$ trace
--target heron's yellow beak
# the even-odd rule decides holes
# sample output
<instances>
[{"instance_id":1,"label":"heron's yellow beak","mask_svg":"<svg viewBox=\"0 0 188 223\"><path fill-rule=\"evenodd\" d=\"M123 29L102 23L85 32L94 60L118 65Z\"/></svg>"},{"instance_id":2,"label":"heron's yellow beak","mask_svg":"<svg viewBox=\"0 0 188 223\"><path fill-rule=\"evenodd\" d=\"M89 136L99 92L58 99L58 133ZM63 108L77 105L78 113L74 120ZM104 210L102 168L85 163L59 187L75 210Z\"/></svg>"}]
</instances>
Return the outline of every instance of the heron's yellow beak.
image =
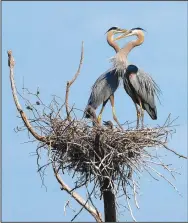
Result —
<instances>
[{"instance_id":1,"label":"heron's yellow beak","mask_svg":"<svg viewBox=\"0 0 188 223\"><path fill-rule=\"evenodd\" d=\"M115 38L114 37L114 41L119 40L121 39L132 35L132 30L128 30L124 29L122 32L123 34Z\"/></svg>"},{"instance_id":2,"label":"heron's yellow beak","mask_svg":"<svg viewBox=\"0 0 188 223\"><path fill-rule=\"evenodd\" d=\"M124 33L128 30L124 29L120 29L120 28L114 32L116 33L114 34L123 33Z\"/></svg>"},{"instance_id":3,"label":"heron's yellow beak","mask_svg":"<svg viewBox=\"0 0 188 223\"><path fill-rule=\"evenodd\" d=\"M120 29L120 28L114 32L114 36L116 34L120 34L123 33L124 34L128 31L125 29ZM115 37L117 38L114 38L115 41L118 37Z\"/></svg>"}]
</instances>

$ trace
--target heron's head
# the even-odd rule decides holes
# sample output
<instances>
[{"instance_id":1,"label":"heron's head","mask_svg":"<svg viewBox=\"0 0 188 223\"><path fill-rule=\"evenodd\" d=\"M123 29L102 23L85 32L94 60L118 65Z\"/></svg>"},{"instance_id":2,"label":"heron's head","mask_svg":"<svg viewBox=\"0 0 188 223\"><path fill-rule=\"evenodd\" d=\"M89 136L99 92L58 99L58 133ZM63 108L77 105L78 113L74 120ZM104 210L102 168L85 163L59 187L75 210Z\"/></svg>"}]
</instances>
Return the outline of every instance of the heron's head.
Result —
<instances>
[{"instance_id":1,"label":"heron's head","mask_svg":"<svg viewBox=\"0 0 188 223\"><path fill-rule=\"evenodd\" d=\"M133 28L129 30L127 30L121 35L115 38L114 40L119 40L123 38L127 38L126 37L137 35L136 36L140 35L144 37L144 32L145 30L139 27L135 28Z\"/></svg>"},{"instance_id":2,"label":"heron's head","mask_svg":"<svg viewBox=\"0 0 188 223\"><path fill-rule=\"evenodd\" d=\"M112 27L108 30L107 31L105 34L107 33L107 37L112 37L117 34L123 33L123 34L127 32L127 30L126 29L122 29L118 27ZM116 38L113 39L116 40Z\"/></svg>"}]
</instances>

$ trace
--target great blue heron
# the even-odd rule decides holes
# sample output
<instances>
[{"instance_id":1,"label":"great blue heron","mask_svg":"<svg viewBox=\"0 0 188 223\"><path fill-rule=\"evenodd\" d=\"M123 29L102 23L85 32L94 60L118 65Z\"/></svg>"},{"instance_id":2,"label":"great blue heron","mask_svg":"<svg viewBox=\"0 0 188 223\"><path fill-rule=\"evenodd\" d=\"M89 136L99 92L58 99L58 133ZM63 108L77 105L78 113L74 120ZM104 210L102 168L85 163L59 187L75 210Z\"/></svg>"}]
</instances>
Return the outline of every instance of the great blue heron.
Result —
<instances>
[{"instance_id":1,"label":"great blue heron","mask_svg":"<svg viewBox=\"0 0 188 223\"><path fill-rule=\"evenodd\" d=\"M120 78L119 74L115 68L111 68L101 75L96 81L92 87L92 90L85 111L85 117L87 118L91 118L92 114L91 113L92 110L96 110L102 103L102 107L100 111L99 115L97 119L98 123L101 123L103 109L110 98L110 100L112 108L113 118L118 125L122 128L118 121L115 113L114 100L114 93L117 89L119 85ZM127 30L118 28L119 27L111 27L107 32L107 41L109 45L113 47L116 52L116 53L120 50L119 46L115 42L117 38L114 38L114 35L117 34L122 33L126 33Z\"/></svg>"},{"instance_id":2,"label":"great blue heron","mask_svg":"<svg viewBox=\"0 0 188 223\"><path fill-rule=\"evenodd\" d=\"M136 66L129 63L127 59L128 53L135 47L141 45L144 41L144 33L142 28L133 28L115 39L117 40L126 37L136 35L138 39L133 40L126 44L124 48L120 49L116 55L112 59L114 66L118 71L120 73L122 73L123 79L124 88L127 93L132 99L135 104L136 109L137 113L137 129L139 125L139 120L141 116L142 127L143 129L144 123L143 125L144 119L144 110L146 110L152 119L155 120L157 119L157 110L155 102L155 94L158 98L158 94L161 92L160 89L151 76L140 69ZM137 105L137 103L140 107L140 112Z\"/></svg>"}]
</instances>

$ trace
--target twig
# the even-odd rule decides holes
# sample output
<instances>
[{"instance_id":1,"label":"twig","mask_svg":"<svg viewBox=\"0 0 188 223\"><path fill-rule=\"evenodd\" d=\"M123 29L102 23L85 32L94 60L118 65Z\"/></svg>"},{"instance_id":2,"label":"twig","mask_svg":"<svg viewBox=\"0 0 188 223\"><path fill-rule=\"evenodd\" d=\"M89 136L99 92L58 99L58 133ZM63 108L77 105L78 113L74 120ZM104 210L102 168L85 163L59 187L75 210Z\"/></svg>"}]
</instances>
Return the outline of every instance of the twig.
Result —
<instances>
[{"instance_id":1,"label":"twig","mask_svg":"<svg viewBox=\"0 0 188 223\"><path fill-rule=\"evenodd\" d=\"M85 206L88 202L91 196L95 189L95 186L94 186L92 191L91 192L90 194L88 191L87 189L87 191L88 193L88 197L86 201L85 202L84 206L82 206L82 207L79 211L71 220L71 222L75 220L77 216L81 213ZM100 214L99 213L95 207L94 208L96 212L96 213ZM86 190L87 188L86 186Z\"/></svg>"},{"instance_id":2,"label":"twig","mask_svg":"<svg viewBox=\"0 0 188 223\"><path fill-rule=\"evenodd\" d=\"M66 217L66 209L67 205L74 213L75 211L70 205L70 201L68 200L64 206L64 214Z\"/></svg>"},{"instance_id":3,"label":"twig","mask_svg":"<svg viewBox=\"0 0 188 223\"><path fill-rule=\"evenodd\" d=\"M128 208L132 217L132 218L134 221L135 223L136 221L136 220L133 214L129 201L127 194L127 190L126 192L126 199L128 206Z\"/></svg>"},{"instance_id":4,"label":"twig","mask_svg":"<svg viewBox=\"0 0 188 223\"><path fill-rule=\"evenodd\" d=\"M159 176L165 180L177 191L180 196L182 196L182 195L178 190L175 185L162 174L158 172L158 171L151 167L152 166L147 165L147 167L157 174Z\"/></svg>"},{"instance_id":5,"label":"twig","mask_svg":"<svg viewBox=\"0 0 188 223\"><path fill-rule=\"evenodd\" d=\"M136 185L134 180L132 176L133 188L134 198L136 206L138 209L140 208L137 201L136 192Z\"/></svg>"},{"instance_id":6,"label":"twig","mask_svg":"<svg viewBox=\"0 0 188 223\"><path fill-rule=\"evenodd\" d=\"M170 151L176 155L180 157L178 158L181 158L188 159L188 157L185 156L180 154L173 150L169 148L165 145L166 144L161 142L161 141L155 139L151 139L151 140L156 142L162 145L165 149Z\"/></svg>"}]
</instances>

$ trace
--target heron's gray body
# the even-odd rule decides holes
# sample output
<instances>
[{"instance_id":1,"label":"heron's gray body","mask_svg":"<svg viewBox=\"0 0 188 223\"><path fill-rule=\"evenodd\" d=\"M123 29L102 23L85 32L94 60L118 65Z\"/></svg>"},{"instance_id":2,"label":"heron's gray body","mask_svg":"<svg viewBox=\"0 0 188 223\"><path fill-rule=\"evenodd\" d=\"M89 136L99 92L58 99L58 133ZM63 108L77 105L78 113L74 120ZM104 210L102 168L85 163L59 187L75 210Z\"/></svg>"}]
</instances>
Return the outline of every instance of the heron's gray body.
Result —
<instances>
[{"instance_id":1,"label":"heron's gray body","mask_svg":"<svg viewBox=\"0 0 188 223\"><path fill-rule=\"evenodd\" d=\"M120 79L118 73L115 68L111 68L101 75L96 81L92 87L92 91L90 96L88 102L87 106L91 106L93 109L97 109L99 105L100 105L104 102L106 102L108 101L110 96L116 91L119 85Z\"/></svg>"},{"instance_id":2,"label":"heron's gray body","mask_svg":"<svg viewBox=\"0 0 188 223\"><path fill-rule=\"evenodd\" d=\"M137 67L134 65L129 65L126 70L124 74L123 80L124 88L127 93L132 99L136 104L140 105L139 102L138 98L140 98L142 105L143 109L146 110L152 119L157 119L157 110L155 102L155 94L158 98L158 94L160 93L160 89L159 88L150 75L141 70Z\"/></svg>"}]
</instances>

